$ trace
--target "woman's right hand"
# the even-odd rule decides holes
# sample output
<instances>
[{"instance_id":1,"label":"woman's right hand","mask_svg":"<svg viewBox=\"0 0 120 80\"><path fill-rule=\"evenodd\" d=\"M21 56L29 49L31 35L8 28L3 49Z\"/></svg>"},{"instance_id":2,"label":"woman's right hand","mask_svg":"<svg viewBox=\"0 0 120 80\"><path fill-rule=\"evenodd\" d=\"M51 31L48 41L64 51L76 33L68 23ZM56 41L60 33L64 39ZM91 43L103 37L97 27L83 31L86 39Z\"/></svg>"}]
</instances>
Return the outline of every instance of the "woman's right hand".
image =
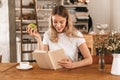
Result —
<instances>
[{"instance_id":1,"label":"woman's right hand","mask_svg":"<svg viewBox=\"0 0 120 80\"><path fill-rule=\"evenodd\" d=\"M27 33L31 36L38 38L41 37L38 31L36 31L38 30L30 27L29 28L29 24L26 29Z\"/></svg>"}]
</instances>

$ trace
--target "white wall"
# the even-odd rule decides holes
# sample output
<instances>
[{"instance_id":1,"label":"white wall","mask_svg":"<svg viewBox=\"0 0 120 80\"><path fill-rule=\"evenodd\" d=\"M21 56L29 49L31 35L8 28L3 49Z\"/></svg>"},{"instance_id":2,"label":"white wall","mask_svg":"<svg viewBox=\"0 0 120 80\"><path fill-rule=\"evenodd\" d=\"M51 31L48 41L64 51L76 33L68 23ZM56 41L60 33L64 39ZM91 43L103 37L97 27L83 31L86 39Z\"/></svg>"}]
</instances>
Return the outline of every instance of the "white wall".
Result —
<instances>
[{"instance_id":1,"label":"white wall","mask_svg":"<svg viewBox=\"0 0 120 80\"><path fill-rule=\"evenodd\" d=\"M93 20L93 26L95 30L96 24L102 23L103 24L108 24L110 27L110 0L90 0L90 3L89 1L88 6L89 12Z\"/></svg>"},{"instance_id":2,"label":"white wall","mask_svg":"<svg viewBox=\"0 0 120 80\"><path fill-rule=\"evenodd\" d=\"M120 8L119 10L120 6L120 0L111 0L111 30L115 30L119 32L120 32Z\"/></svg>"},{"instance_id":3,"label":"white wall","mask_svg":"<svg viewBox=\"0 0 120 80\"><path fill-rule=\"evenodd\" d=\"M9 62L9 51L10 53L9 48L9 23L8 19L9 21L8 10L8 0L2 0L2 6L0 8L0 52L2 52L3 53L2 58L2 62Z\"/></svg>"}]
</instances>

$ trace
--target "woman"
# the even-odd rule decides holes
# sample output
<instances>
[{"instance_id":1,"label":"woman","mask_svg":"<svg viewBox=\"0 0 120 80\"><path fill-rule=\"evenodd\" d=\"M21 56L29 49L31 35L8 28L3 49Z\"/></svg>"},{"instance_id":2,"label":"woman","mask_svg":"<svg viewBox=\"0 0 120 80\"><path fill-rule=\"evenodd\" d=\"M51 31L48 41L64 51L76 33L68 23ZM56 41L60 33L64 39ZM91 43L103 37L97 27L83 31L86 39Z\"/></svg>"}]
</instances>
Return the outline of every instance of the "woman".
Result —
<instances>
[{"instance_id":1,"label":"woman","mask_svg":"<svg viewBox=\"0 0 120 80\"><path fill-rule=\"evenodd\" d=\"M59 49L62 48L64 49L65 53L69 58L70 59L63 59L57 63L60 63L58 64L65 68L75 68L84 66L92 64L92 58L84 39L82 34L73 27L72 22L70 18L69 14L66 8L62 6L57 6L54 8L53 9L50 17L49 30L45 32L43 39L43 42L40 35L37 31L38 30L33 29L28 27L27 30L28 33L32 36L36 37L36 39L38 43L39 46L37 47L40 49L46 50L46 51ZM82 60L78 61L78 53L79 49L82 54L82 56L85 58Z\"/></svg>"}]
</instances>

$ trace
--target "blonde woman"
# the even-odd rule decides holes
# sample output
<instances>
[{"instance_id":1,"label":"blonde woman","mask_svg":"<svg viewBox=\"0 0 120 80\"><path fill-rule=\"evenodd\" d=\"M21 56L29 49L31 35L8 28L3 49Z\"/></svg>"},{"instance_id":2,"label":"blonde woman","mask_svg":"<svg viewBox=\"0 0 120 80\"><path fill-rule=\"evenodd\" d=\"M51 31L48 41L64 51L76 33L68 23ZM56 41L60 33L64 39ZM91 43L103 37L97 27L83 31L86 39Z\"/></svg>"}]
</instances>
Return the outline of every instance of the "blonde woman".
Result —
<instances>
[{"instance_id":1,"label":"blonde woman","mask_svg":"<svg viewBox=\"0 0 120 80\"><path fill-rule=\"evenodd\" d=\"M31 28L27 28L27 32L32 36L36 37L36 39L38 43L39 46L37 47L40 49L46 50L46 51L59 49L62 48L64 49L65 53L69 58L70 59L66 58L68 59L63 59L57 63L60 63L58 64L65 68L75 68L84 66L92 64L92 59L91 55L87 46L84 38L82 34L73 27L72 22L70 18L69 14L67 10L64 6L55 6L57 7L53 8L50 19L49 26L49 30L45 32L43 39L43 42L40 35L37 31L37 30ZM83 59L79 61L78 58L78 51L80 51L84 59Z\"/></svg>"}]
</instances>

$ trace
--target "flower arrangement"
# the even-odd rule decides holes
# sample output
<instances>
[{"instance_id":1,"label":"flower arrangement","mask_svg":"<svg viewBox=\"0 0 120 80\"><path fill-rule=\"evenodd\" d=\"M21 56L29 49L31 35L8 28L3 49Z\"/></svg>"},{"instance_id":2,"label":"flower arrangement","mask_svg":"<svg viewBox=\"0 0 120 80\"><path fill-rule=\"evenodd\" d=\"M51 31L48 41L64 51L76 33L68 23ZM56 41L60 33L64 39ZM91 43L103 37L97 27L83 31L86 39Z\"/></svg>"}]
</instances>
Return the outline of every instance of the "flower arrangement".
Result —
<instances>
[{"instance_id":1,"label":"flower arrangement","mask_svg":"<svg viewBox=\"0 0 120 80\"><path fill-rule=\"evenodd\" d=\"M106 50L106 48L105 47L107 46L105 46L106 42L108 35L105 35L97 34L95 38L95 46L97 54L98 56L100 53L104 54Z\"/></svg>"},{"instance_id":2,"label":"flower arrangement","mask_svg":"<svg viewBox=\"0 0 120 80\"><path fill-rule=\"evenodd\" d=\"M106 49L112 53L120 53L120 33L115 33L111 32L113 33L109 35L106 41L107 42L106 45Z\"/></svg>"},{"instance_id":3,"label":"flower arrangement","mask_svg":"<svg viewBox=\"0 0 120 80\"><path fill-rule=\"evenodd\" d=\"M101 53L105 53L105 51L112 53L120 53L120 33L116 33L112 32L112 33L107 34L109 35L98 35L96 36L95 45L96 49L98 49L98 51L97 52Z\"/></svg>"}]
</instances>

